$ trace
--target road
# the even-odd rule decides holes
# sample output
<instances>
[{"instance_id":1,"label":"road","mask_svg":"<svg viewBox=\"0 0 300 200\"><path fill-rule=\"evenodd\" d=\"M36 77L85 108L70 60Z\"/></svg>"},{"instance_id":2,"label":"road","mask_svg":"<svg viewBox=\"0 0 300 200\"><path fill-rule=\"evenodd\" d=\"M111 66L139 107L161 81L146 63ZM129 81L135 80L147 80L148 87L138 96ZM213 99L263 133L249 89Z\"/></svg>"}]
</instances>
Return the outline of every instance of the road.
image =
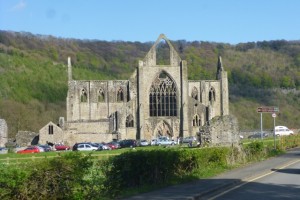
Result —
<instances>
[{"instance_id":1,"label":"road","mask_svg":"<svg viewBox=\"0 0 300 200\"><path fill-rule=\"evenodd\" d=\"M158 200L197 200L202 199L221 200L234 199L245 200L249 199L253 200L268 199L300 199L300 148L289 150L286 154L260 162L251 164L244 167L238 168L208 179L203 179L189 183L172 186L126 198L126 200L141 200L145 199Z\"/></svg>"},{"instance_id":2,"label":"road","mask_svg":"<svg viewBox=\"0 0 300 200\"><path fill-rule=\"evenodd\" d=\"M223 191L219 191L218 194L206 199L215 200L241 200L239 199L247 200L251 200L280 199L300 199L300 151L294 151L292 155L298 155L298 158L291 162L279 168L273 168L268 172L259 176L243 182L231 188L229 188Z\"/></svg>"}]
</instances>

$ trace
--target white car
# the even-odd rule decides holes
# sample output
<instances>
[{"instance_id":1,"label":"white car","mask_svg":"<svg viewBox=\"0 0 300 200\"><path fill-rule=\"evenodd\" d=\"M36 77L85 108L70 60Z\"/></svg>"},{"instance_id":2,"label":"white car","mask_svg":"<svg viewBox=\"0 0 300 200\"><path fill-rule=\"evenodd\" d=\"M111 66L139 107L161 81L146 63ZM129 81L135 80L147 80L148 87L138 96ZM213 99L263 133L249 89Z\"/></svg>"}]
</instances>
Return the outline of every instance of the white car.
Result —
<instances>
[{"instance_id":1,"label":"white car","mask_svg":"<svg viewBox=\"0 0 300 200\"><path fill-rule=\"evenodd\" d=\"M149 142L148 141L143 139L144 140L140 140L140 146L148 146L149 144Z\"/></svg>"},{"instance_id":2,"label":"white car","mask_svg":"<svg viewBox=\"0 0 300 200\"><path fill-rule=\"evenodd\" d=\"M275 134L276 136L280 136L293 135L294 133L293 131L289 129L285 126L275 126Z\"/></svg>"},{"instance_id":3,"label":"white car","mask_svg":"<svg viewBox=\"0 0 300 200\"><path fill-rule=\"evenodd\" d=\"M157 139L157 145L173 145L177 144L177 142L173 140L171 140L166 137L161 137Z\"/></svg>"},{"instance_id":4,"label":"white car","mask_svg":"<svg viewBox=\"0 0 300 200\"><path fill-rule=\"evenodd\" d=\"M150 143L151 146L153 146L157 145L157 139L152 139Z\"/></svg>"},{"instance_id":5,"label":"white car","mask_svg":"<svg viewBox=\"0 0 300 200\"><path fill-rule=\"evenodd\" d=\"M80 144L77 146L77 150L80 151L93 151L98 149L98 147L94 146L93 146L90 144Z\"/></svg>"}]
</instances>

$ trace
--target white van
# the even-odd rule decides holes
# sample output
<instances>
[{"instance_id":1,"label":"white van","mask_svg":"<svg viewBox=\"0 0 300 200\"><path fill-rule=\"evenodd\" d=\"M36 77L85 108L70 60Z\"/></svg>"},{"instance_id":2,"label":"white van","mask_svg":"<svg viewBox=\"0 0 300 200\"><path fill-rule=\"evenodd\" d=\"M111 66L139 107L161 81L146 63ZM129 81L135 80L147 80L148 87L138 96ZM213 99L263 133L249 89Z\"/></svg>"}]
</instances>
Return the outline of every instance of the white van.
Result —
<instances>
[{"instance_id":1,"label":"white van","mask_svg":"<svg viewBox=\"0 0 300 200\"><path fill-rule=\"evenodd\" d=\"M275 135L277 136L281 136L290 135L294 134L294 132L286 127L287 126L275 126Z\"/></svg>"}]
</instances>

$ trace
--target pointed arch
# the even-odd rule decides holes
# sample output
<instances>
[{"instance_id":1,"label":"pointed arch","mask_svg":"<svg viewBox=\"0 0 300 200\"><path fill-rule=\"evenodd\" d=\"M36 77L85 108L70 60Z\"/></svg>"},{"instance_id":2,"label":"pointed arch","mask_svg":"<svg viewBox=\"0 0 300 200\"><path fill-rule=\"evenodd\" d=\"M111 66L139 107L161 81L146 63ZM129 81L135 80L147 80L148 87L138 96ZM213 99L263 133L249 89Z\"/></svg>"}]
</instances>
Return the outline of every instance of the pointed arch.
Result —
<instances>
[{"instance_id":1,"label":"pointed arch","mask_svg":"<svg viewBox=\"0 0 300 200\"><path fill-rule=\"evenodd\" d=\"M100 88L98 92L98 102L105 102L105 94L103 88Z\"/></svg>"},{"instance_id":2,"label":"pointed arch","mask_svg":"<svg viewBox=\"0 0 300 200\"><path fill-rule=\"evenodd\" d=\"M170 47L168 43L167 43L165 39L162 38L156 46L156 65L170 65Z\"/></svg>"},{"instance_id":3,"label":"pointed arch","mask_svg":"<svg viewBox=\"0 0 300 200\"><path fill-rule=\"evenodd\" d=\"M171 127L166 121L162 121L160 122L159 122L154 130L154 137L163 137L163 136L171 138L173 137L173 132Z\"/></svg>"},{"instance_id":4,"label":"pointed arch","mask_svg":"<svg viewBox=\"0 0 300 200\"><path fill-rule=\"evenodd\" d=\"M117 102L125 101L124 100L124 92L122 88L119 88L117 92Z\"/></svg>"},{"instance_id":5,"label":"pointed arch","mask_svg":"<svg viewBox=\"0 0 300 200\"><path fill-rule=\"evenodd\" d=\"M82 89L81 92L80 101L83 102L87 102L87 93L85 89Z\"/></svg>"},{"instance_id":6,"label":"pointed arch","mask_svg":"<svg viewBox=\"0 0 300 200\"><path fill-rule=\"evenodd\" d=\"M193 118L192 125L193 127L197 127L201 126L201 124L202 122L200 117L196 114L196 116L195 114Z\"/></svg>"},{"instance_id":7,"label":"pointed arch","mask_svg":"<svg viewBox=\"0 0 300 200\"><path fill-rule=\"evenodd\" d=\"M192 94L191 95L193 99L198 100L198 89L195 87L193 87Z\"/></svg>"},{"instance_id":8,"label":"pointed arch","mask_svg":"<svg viewBox=\"0 0 300 200\"><path fill-rule=\"evenodd\" d=\"M150 116L154 117L155 116L177 116L177 90L175 82L172 79L165 71L161 71L156 78L155 78L150 87L149 100L149 110Z\"/></svg>"},{"instance_id":9,"label":"pointed arch","mask_svg":"<svg viewBox=\"0 0 300 200\"><path fill-rule=\"evenodd\" d=\"M133 114L131 114L127 116L126 119L126 127L134 127L134 119L132 115Z\"/></svg>"},{"instance_id":10,"label":"pointed arch","mask_svg":"<svg viewBox=\"0 0 300 200\"><path fill-rule=\"evenodd\" d=\"M216 97L215 90L212 86L209 92L209 101L212 102L216 101Z\"/></svg>"}]
</instances>

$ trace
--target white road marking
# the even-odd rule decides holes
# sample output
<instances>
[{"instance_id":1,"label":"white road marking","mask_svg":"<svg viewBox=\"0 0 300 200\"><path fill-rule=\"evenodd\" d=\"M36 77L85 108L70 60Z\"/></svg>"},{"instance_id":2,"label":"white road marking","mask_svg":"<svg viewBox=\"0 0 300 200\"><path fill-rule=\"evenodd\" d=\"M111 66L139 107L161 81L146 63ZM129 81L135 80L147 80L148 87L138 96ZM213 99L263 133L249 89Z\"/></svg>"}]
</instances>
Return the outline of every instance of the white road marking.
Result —
<instances>
[{"instance_id":1,"label":"white road marking","mask_svg":"<svg viewBox=\"0 0 300 200\"><path fill-rule=\"evenodd\" d=\"M271 174L281 169L283 169L298 162L300 162L300 159L294 161L292 161L287 164L280 167L276 170L272 171L257 177L247 180L248 179L242 180L244 182L240 184L229 189L222 192L221 193L207 199L208 200L213 200L221 196L222 196L227 193L243 186L248 183L252 182L258 179L262 178Z\"/></svg>"}]
</instances>

